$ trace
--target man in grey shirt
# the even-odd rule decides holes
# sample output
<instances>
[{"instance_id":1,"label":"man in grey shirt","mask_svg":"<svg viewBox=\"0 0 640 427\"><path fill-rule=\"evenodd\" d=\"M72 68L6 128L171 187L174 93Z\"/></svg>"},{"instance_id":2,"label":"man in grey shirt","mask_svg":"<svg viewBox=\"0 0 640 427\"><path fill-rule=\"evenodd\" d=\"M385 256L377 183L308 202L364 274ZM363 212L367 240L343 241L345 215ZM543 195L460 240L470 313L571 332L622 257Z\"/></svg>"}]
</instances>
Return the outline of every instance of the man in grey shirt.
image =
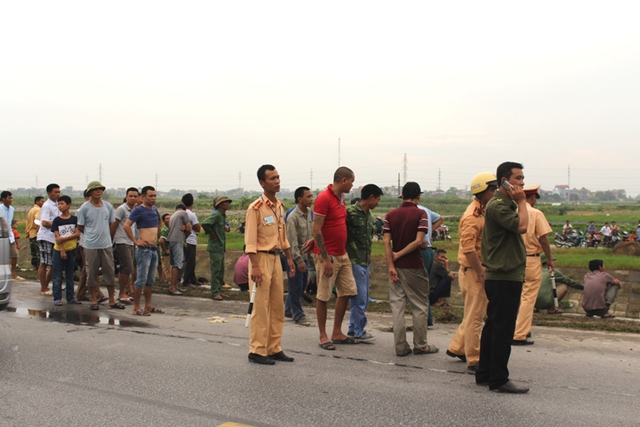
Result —
<instances>
[{"instance_id":1,"label":"man in grey shirt","mask_svg":"<svg viewBox=\"0 0 640 427\"><path fill-rule=\"evenodd\" d=\"M110 229L111 235L115 245L114 252L119 264L119 272L118 276L119 288L119 301L125 304L131 304L132 300L127 294L129 290L131 295L133 292L131 285L131 278L134 274L135 247L124 231L124 226L132 210L135 206L138 199L138 190L134 187L129 187L126 192L125 202L118 207L115 211L115 221L111 224Z\"/></svg>"},{"instance_id":2,"label":"man in grey shirt","mask_svg":"<svg viewBox=\"0 0 640 427\"><path fill-rule=\"evenodd\" d=\"M91 198L81 206L77 213L79 231L85 234L83 238L85 262L87 269L87 284L91 292L91 301L90 310L99 310L97 294L99 284L98 275L101 267L104 284L107 288L109 295L109 307L116 309L122 309L126 307L115 300L115 273L113 259L113 250L111 236L110 225L115 220L113 207L109 202L103 201L102 196L105 188L99 181L91 181L85 193Z\"/></svg>"},{"instance_id":3,"label":"man in grey shirt","mask_svg":"<svg viewBox=\"0 0 640 427\"><path fill-rule=\"evenodd\" d=\"M169 295L182 295L182 292L177 287L180 271L184 265L184 245L186 241L186 237L191 233L191 226L188 213L186 211L186 207L182 202L176 206L176 210L170 219L169 226L169 232L166 240L169 242L170 256L170 261L172 268L170 287L168 291Z\"/></svg>"}]
</instances>

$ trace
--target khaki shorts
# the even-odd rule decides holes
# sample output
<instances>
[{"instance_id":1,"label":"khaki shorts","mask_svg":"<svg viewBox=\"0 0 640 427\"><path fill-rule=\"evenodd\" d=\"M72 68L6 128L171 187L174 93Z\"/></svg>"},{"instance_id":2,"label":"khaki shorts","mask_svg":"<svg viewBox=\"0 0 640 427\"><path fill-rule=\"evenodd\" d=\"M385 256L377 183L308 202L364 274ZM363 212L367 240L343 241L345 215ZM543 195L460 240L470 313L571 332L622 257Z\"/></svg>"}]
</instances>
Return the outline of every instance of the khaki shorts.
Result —
<instances>
[{"instance_id":1,"label":"khaki shorts","mask_svg":"<svg viewBox=\"0 0 640 427\"><path fill-rule=\"evenodd\" d=\"M10 258L13 259L17 259L19 254L15 243L11 243L10 246Z\"/></svg>"},{"instance_id":2,"label":"khaki shorts","mask_svg":"<svg viewBox=\"0 0 640 427\"><path fill-rule=\"evenodd\" d=\"M134 257L135 259L134 250L134 245L120 244L115 244L114 254L117 259L119 263L119 274L128 275L132 275L134 272Z\"/></svg>"},{"instance_id":3,"label":"khaki shorts","mask_svg":"<svg viewBox=\"0 0 640 427\"><path fill-rule=\"evenodd\" d=\"M339 256L333 256L333 272L332 276L328 278L324 276L324 263L321 256L317 254L313 254L316 271L317 289L317 293L316 298L321 301L329 301L331 294L331 289L335 284L338 297L349 296L353 296L357 295L357 289L354 277L351 263L347 254Z\"/></svg>"},{"instance_id":4,"label":"khaki shorts","mask_svg":"<svg viewBox=\"0 0 640 427\"><path fill-rule=\"evenodd\" d=\"M98 276L101 268L103 279L103 285L108 286L115 286L115 274L113 258L113 248L111 247L104 249L90 249L84 248L84 261L87 273L87 287L99 286Z\"/></svg>"}]
</instances>

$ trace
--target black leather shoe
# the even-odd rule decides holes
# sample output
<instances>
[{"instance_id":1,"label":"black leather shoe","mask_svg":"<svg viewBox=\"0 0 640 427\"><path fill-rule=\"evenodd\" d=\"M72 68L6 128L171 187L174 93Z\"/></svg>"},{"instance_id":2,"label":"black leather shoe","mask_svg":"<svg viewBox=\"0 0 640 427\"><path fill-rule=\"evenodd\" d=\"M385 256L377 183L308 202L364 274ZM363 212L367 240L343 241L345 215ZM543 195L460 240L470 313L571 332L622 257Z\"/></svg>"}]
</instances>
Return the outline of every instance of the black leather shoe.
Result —
<instances>
[{"instance_id":1,"label":"black leather shoe","mask_svg":"<svg viewBox=\"0 0 640 427\"><path fill-rule=\"evenodd\" d=\"M255 363L265 365L275 365L275 361L272 359L268 357L253 353L249 353L248 358L248 359L250 363Z\"/></svg>"},{"instance_id":2,"label":"black leather shoe","mask_svg":"<svg viewBox=\"0 0 640 427\"><path fill-rule=\"evenodd\" d=\"M286 356L284 352L280 351L281 352L268 356L268 357L276 361L287 362L293 362L295 358L287 356Z\"/></svg>"},{"instance_id":3,"label":"black leather shoe","mask_svg":"<svg viewBox=\"0 0 640 427\"><path fill-rule=\"evenodd\" d=\"M448 350L446 350L446 355L453 358L457 358L464 362L466 362L466 356L464 355L459 355L455 354Z\"/></svg>"},{"instance_id":4,"label":"black leather shoe","mask_svg":"<svg viewBox=\"0 0 640 427\"><path fill-rule=\"evenodd\" d=\"M520 387L510 381L508 381L508 382L497 388L489 391L503 393L520 394L527 393L530 389L525 387Z\"/></svg>"},{"instance_id":5,"label":"black leather shoe","mask_svg":"<svg viewBox=\"0 0 640 427\"><path fill-rule=\"evenodd\" d=\"M531 339L531 338L527 338L524 340L512 340L512 345L517 346L521 346L532 345L534 344L534 340Z\"/></svg>"}]
</instances>

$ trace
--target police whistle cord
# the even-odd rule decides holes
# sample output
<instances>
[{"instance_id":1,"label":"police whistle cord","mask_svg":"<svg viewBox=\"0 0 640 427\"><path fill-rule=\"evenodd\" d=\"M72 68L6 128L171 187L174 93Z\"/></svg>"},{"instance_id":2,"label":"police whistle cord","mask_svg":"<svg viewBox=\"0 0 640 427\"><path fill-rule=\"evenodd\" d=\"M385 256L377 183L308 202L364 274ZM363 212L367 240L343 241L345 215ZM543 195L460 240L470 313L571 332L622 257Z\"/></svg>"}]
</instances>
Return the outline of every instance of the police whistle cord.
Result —
<instances>
[{"instance_id":1,"label":"police whistle cord","mask_svg":"<svg viewBox=\"0 0 640 427\"><path fill-rule=\"evenodd\" d=\"M555 278L555 272L552 270L550 273L550 277L553 291L554 303L555 309L558 310L559 306L559 302L558 302L556 285Z\"/></svg>"},{"instance_id":2,"label":"police whistle cord","mask_svg":"<svg viewBox=\"0 0 640 427\"><path fill-rule=\"evenodd\" d=\"M257 285L254 281L253 285L253 289L251 293L250 301L247 314L245 325L245 327L249 327L251 317L254 303L257 290Z\"/></svg>"}]
</instances>

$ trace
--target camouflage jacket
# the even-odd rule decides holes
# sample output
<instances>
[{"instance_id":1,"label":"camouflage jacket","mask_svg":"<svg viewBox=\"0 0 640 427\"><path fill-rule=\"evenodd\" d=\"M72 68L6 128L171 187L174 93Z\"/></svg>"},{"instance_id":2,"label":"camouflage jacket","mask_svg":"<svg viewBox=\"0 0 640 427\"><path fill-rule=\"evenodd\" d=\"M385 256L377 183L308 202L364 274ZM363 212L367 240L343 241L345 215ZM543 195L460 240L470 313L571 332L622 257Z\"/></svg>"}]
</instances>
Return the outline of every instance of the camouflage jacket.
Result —
<instances>
[{"instance_id":1,"label":"camouflage jacket","mask_svg":"<svg viewBox=\"0 0 640 427\"><path fill-rule=\"evenodd\" d=\"M371 257L372 241L374 226L374 218L370 209L366 214L358 202L347 207L347 216L346 220L347 226L347 242L346 247L351 263L365 266L369 266L371 262Z\"/></svg>"}]
</instances>

